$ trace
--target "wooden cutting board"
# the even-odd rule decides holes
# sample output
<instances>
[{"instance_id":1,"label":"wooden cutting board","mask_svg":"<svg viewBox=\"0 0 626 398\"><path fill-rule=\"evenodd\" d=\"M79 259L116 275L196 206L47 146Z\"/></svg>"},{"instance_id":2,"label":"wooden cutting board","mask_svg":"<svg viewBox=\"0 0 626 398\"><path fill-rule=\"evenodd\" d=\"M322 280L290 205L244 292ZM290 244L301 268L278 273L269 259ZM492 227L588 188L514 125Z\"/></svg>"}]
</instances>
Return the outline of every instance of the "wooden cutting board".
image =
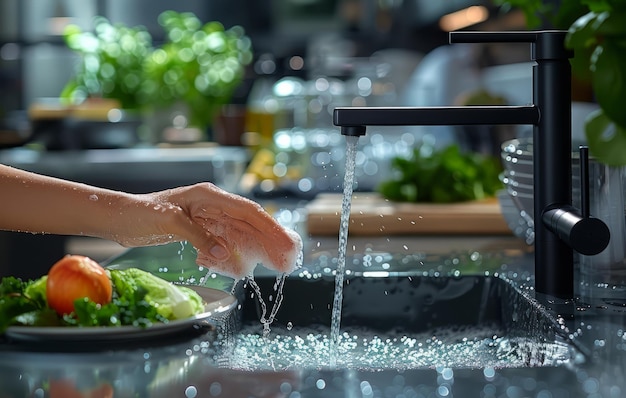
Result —
<instances>
[{"instance_id":1,"label":"wooden cutting board","mask_svg":"<svg viewBox=\"0 0 626 398\"><path fill-rule=\"evenodd\" d=\"M386 200L376 193L355 193L352 200L349 230L350 235L436 234L468 234L472 235L489 234L511 234L511 231L504 219L497 199L447 204L417 203L399 203ZM341 213L342 194L320 194L306 206L308 213L308 232L312 235L338 235Z\"/></svg>"}]
</instances>

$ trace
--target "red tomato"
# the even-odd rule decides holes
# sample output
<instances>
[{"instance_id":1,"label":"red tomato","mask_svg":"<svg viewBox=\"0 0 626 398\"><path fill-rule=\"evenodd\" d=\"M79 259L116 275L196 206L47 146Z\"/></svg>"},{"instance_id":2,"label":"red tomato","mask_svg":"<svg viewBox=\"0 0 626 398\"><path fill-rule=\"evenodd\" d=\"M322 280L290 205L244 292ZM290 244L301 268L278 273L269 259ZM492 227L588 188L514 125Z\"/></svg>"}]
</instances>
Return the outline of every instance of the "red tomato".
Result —
<instances>
[{"instance_id":1,"label":"red tomato","mask_svg":"<svg viewBox=\"0 0 626 398\"><path fill-rule=\"evenodd\" d=\"M49 380L49 396L52 398L112 398L114 395L114 391L111 385L107 383L103 384L96 388L86 391L82 391L77 388L72 380L62 379L64 380Z\"/></svg>"},{"instance_id":2,"label":"red tomato","mask_svg":"<svg viewBox=\"0 0 626 398\"><path fill-rule=\"evenodd\" d=\"M112 285L110 280L103 267L95 261L88 257L77 255L67 255L53 265L48 274L46 289L46 293L48 304L54 310L61 315L70 313L74 311L74 300L87 297L94 302L100 304L105 304L110 302L112 298Z\"/></svg>"}]
</instances>

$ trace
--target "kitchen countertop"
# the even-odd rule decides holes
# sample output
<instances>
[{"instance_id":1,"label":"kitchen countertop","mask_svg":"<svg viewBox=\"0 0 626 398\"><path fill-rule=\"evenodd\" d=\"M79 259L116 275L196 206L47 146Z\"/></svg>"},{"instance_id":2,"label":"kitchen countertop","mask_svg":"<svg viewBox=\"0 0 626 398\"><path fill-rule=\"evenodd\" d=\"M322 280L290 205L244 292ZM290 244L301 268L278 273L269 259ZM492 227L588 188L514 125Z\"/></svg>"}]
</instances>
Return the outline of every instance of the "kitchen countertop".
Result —
<instances>
[{"instance_id":1,"label":"kitchen countertop","mask_svg":"<svg viewBox=\"0 0 626 398\"><path fill-rule=\"evenodd\" d=\"M0 151L0 163L30 171L107 188L141 193L165 189L199 182L210 181L219 185L238 178L242 174L250 156L248 149L241 147L225 147L216 145L206 146L195 146L156 147L151 146L114 149L99 149L64 151L45 151L26 148L15 148Z\"/></svg>"},{"instance_id":2,"label":"kitchen countertop","mask_svg":"<svg viewBox=\"0 0 626 398\"><path fill-rule=\"evenodd\" d=\"M301 369L274 371L241 371L223 367L212 343L224 337L210 330L153 341L147 341L116 347L93 347L81 350L72 345L60 346L0 344L0 389L6 397L55 396L44 392L45 387L97 390L98 396L131 397L158 397L162 396L287 397L400 397L620 397L626 395L626 383L623 376L626 371L626 296L610 299L587 297L568 302L539 297L534 298L553 316L562 320L566 333L587 356L583 363L555 367L446 369L434 366L428 369L367 371L352 369ZM349 237L348 259L362 258L364 253L371 255L375 262L389 263L406 258L419 259L420 268L417 272L444 274L456 270L469 275L501 275L532 297L533 254L531 248L513 236L445 236ZM207 273L195 267L193 251L185 245L171 244L157 247L131 249L108 262L109 266L119 267L134 266L166 273L175 278L184 271L186 280L198 283ZM309 237L304 242L304 267L311 272L331 266L337 255L338 239L331 237ZM275 203L267 205L280 221L305 235L305 215L301 208ZM204 285L228 291L232 290L233 280L212 274ZM257 266L257 277L267 276L267 270ZM298 297L284 297L288 301Z\"/></svg>"}]
</instances>

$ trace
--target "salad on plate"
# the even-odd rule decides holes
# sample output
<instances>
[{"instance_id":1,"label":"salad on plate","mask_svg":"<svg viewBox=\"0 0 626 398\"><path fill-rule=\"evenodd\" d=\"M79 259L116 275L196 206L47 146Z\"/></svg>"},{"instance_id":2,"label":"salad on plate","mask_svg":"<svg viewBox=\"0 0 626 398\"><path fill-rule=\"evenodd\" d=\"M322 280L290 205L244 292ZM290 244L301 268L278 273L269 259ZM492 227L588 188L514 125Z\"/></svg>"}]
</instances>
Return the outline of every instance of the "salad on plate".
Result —
<instances>
[{"instance_id":1,"label":"salad on plate","mask_svg":"<svg viewBox=\"0 0 626 398\"><path fill-rule=\"evenodd\" d=\"M0 282L0 334L13 326L56 327L91 327L104 326L108 327L131 326L144 329L156 324L162 324L178 320L187 319L205 311L205 304L202 296L190 287L174 284L155 275L137 268L119 269L106 269L88 257L77 255L67 255L51 267L48 274L34 280L25 281L15 277L4 277Z\"/></svg>"}]
</instances>

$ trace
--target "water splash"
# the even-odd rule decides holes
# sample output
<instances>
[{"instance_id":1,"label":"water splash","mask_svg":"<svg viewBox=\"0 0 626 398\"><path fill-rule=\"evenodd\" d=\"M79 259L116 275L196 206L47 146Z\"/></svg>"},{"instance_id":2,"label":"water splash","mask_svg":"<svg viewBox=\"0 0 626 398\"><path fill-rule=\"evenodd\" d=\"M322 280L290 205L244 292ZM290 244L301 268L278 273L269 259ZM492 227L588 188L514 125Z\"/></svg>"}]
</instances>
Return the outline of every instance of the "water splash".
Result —
<instances>
[{"instance_id":1,"label":"water splash","mask_svg":"<svg viewBox=\"0 0 626 398\"><path fill-rule=\"evenodd\" d=\"M276 293L276 297L268 316L268 310L267 305L261 294L261 289L252 276L246 278L246 282L250 285L256 295L261 307L261 312L260 321L263 326L263 336L268 337L271 331L270 327L273 322L283 300L283 289L287 274L284 273L277 276L274 286L274 290Z\"/></svg>"},{"instance_id":2,"label":"water splash","mask_svg":"<svg viewBox=\"0 0 626 398\"><path fill-rule=\"evenodd\" d=\"M276 370L274 363L274 359L270 347L270 338L271 329L270 327L274 320L283 300L283 289L287 274L284 273L277 276L274 286L274 290L276 294L276 298L268 315L267 305L261 293L261 289L252 276L246 278L246 281L251 287L258 299L261 309L260 321L263 326L263 330L261 338L263 342L262 348L263 355L270 365L270 368Z\"/></svg>"},{"instance_id":3,"label":"water splash","mask_svg":"<svg viewBox=\"0 0 626 398\"><path fill-rule=\"evenodd\" d=\"M349 221L350 215L354 181L358 136L346 136L347 145L345 171L343 191L342 209L339 234L339 242L338 261L335 278L335 287L331 323L331 329L329 351L331 368L336 367L336 348L338 344L340 336L340 325L343 296L343 286L344 280Z\"/></svg>"},{"instance_id":4,"label":"water splash","mask_svg":"<svg viewBox=\"0 0 626 398\"><path fill-rule=\"evenodd\" d=\"M423 369L441 366L453 368L506 368L558 366L574 362L573 353L566 344L559 342L544 342L531 337L507 337L506 332L497 325L486 324L481 326L442 328L420 333L404 332L383 332L366 328L348 328L340 333L338 340L333 343L336 351L336 366L341 368L374 371L389 369L397 370ZM255 326L245 326L237 335L228 359L229 367L249 371L262 370L317 369L322 370L328 368L327 357L331 342L327 326L318 325L290 330L276 325L277 332L268 337L261 336Z\"/></svg>"}]
</instances>

